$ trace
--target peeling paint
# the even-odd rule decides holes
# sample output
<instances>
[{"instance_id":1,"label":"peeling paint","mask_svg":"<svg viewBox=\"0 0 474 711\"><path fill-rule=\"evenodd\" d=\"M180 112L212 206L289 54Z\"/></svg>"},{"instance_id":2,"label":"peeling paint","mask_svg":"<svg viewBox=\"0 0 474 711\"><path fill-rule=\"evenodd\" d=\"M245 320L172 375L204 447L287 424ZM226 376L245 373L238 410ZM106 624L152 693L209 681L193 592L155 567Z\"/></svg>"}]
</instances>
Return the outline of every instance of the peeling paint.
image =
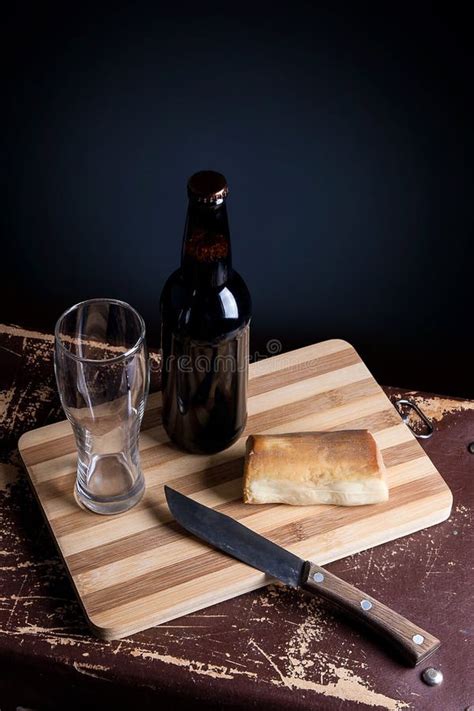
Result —
<instances>
[{"instance_id":1,"label":"peeling paint","mask_svg":"<svg viewBox=\"0 0 474 711\"><path fill-rule=\"evenodd\" d=\"M409 391L411 392L398 393L394 395L394 398L407 398L415 402L429 418L439 422L447 415L474 410L474 401L470 400L463 400L452 398L422 396L416 393L416 391Z\"/></svg>"},{"instance_id":2,"label":"peeling paint","mask_svg":"<svg viewBox=\"0 0 474 711\"><path fill-rule=\"evenodd\" d=\"M232 680L237 675L242 675L254 678L258 677L256 673L227 666L211 664L174 656L167 654L161 654L151 651L138 648L134 648L130 653L132 657L139 657L143 659L149 659L161 661L163 663L186 668L190 672L200 675L208 676L217 679L223 679Z\"/></svg>"},{"instance_id":3,"label":"peeling paint","mask_svg":"<svg viewBox=\"0 0 474 711\"><path fill-rule=\"evenodd\" d=\"M345 702L352 701L361 704L386 709L390 711L397 711L404 708L410 708L410 704L371 690L360 676L352 674L349 670L331 665L336 681L322 684L306 679L295 677L282 676L281 680L275 680L271 682L279 686L284 685L293 689L312 691L327 697L333 697Z\"/></svg>"}]
</instances>

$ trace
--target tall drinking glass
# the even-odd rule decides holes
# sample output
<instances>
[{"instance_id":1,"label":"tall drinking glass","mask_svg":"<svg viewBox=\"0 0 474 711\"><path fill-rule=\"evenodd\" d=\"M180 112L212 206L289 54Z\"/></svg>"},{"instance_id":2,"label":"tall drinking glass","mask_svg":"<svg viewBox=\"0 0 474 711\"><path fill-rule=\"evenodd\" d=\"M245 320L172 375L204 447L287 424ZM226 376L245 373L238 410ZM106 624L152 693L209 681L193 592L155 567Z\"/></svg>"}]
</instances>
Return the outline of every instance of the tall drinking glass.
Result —
<instances>
[{"instance_id":1,"label":"tall drinking glass","mask_svg":"<svg viewBox=\"0 0 474 711\"><path fill-rule=\"evenodd\" d=\"M78 450L76 494L82 504L96 513L111 514L126 511L139 501L144 491L144 479L140 466L138 443L140 427L144 411L149 383L148 355L145 340L145 324L140 315L128 304L114 299L91 299L71 307L58 320L55 330L55 373L62 406L73 428Z\"/></svg>"}]
</instances>

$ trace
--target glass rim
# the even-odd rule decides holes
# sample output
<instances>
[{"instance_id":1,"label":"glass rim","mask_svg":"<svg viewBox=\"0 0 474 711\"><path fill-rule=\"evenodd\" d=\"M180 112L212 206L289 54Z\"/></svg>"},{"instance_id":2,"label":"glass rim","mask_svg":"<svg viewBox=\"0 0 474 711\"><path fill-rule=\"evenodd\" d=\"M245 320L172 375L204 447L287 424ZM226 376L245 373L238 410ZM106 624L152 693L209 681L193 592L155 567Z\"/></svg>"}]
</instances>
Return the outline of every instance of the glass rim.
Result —
<instances>
[{"instance_id":1,"label":"glass rim","mask_svg":"<svg viewBox=\"0 0 474 711\"><path fill-rule=\"evenodd\" d=\"M146 326L143 318L136 309L126 302L118 299L110 298L93 298L84 300L73 305L64 311L57 320L54 331L55 342L67 356L78 362L97 365L108 364L125 360L136 353L144 342L146 334ZM111 304L119 306L130 312L136 317L140 327L140 334L135 344L128 349L125 353L121 353L113 357L101 359L87 358L79 356L67 349L63 341L63 337L60 332L60 327L65 318L71 313L82 306L96 303Z\"/></svg>"}]
</instances>

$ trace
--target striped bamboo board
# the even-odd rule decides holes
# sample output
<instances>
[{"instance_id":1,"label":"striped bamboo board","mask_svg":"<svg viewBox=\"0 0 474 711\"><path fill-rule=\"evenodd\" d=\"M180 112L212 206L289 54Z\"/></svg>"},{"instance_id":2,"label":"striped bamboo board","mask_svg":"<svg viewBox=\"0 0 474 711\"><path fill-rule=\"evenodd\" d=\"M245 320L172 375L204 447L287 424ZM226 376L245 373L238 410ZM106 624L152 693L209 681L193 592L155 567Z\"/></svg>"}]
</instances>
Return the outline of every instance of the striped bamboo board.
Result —
<instances>
[{"instance_id":1,"label":"striped bamboo board","mask_svg":"<svg viewBox=\"0 0 474 711\"><path fill-rule=\"evenodd\" d=\"M264 360L250 366L248 423L245 435L228 450L214 455L192 455L180 452L170 444L160 424L161 394L150 395L143 425L140 449L147 490L139 505L127 513L105 518L78 507L73 494L76 461L75 444L69 423L63 422L35 430L23 435L18 445L36 494L94 633L105 639L117 639L270 583L270 578L188 536L172 519L164 499L163 484L167 484L203 503L236 518L298 554L322 564L408 534L448 518L453 500L449 488L351 345L341 340L332 340ZM244 505L241 501L241 479L245 438L248 433L348 429L369 428L379 443L388 471L390 498L386 503L359 507L262 505Z\"/></svg>"}]
</instances>

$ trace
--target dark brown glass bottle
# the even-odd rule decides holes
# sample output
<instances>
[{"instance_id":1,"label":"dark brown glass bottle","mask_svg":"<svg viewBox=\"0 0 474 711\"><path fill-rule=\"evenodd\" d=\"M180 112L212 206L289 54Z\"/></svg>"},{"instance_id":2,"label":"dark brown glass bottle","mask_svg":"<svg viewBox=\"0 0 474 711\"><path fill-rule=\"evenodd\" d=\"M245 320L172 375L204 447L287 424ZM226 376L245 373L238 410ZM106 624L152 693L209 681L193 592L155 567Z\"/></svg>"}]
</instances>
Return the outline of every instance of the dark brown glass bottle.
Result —
<instances>
[{"instance_id":1,"label":"dark brown glass bottle","mask_svg":"<svg viewBox=\"0 0 474 711\"><path fill-rule=\"evenodd\" d=\"M248 290L242 278L232 267L230 239L226 203L228 188L224 175L211 171L202 171L192 176L188 183L189 202L182 250L181 267L170 276L165 285L161 297L161 310L163 365L162 387L163 399L163 424L171 440L179 446L191 452L206 453L216 452L226 448L238 439L246 424L249 339L249 325L251 314L251 302Z\"/></svg>"}]
</instances>

